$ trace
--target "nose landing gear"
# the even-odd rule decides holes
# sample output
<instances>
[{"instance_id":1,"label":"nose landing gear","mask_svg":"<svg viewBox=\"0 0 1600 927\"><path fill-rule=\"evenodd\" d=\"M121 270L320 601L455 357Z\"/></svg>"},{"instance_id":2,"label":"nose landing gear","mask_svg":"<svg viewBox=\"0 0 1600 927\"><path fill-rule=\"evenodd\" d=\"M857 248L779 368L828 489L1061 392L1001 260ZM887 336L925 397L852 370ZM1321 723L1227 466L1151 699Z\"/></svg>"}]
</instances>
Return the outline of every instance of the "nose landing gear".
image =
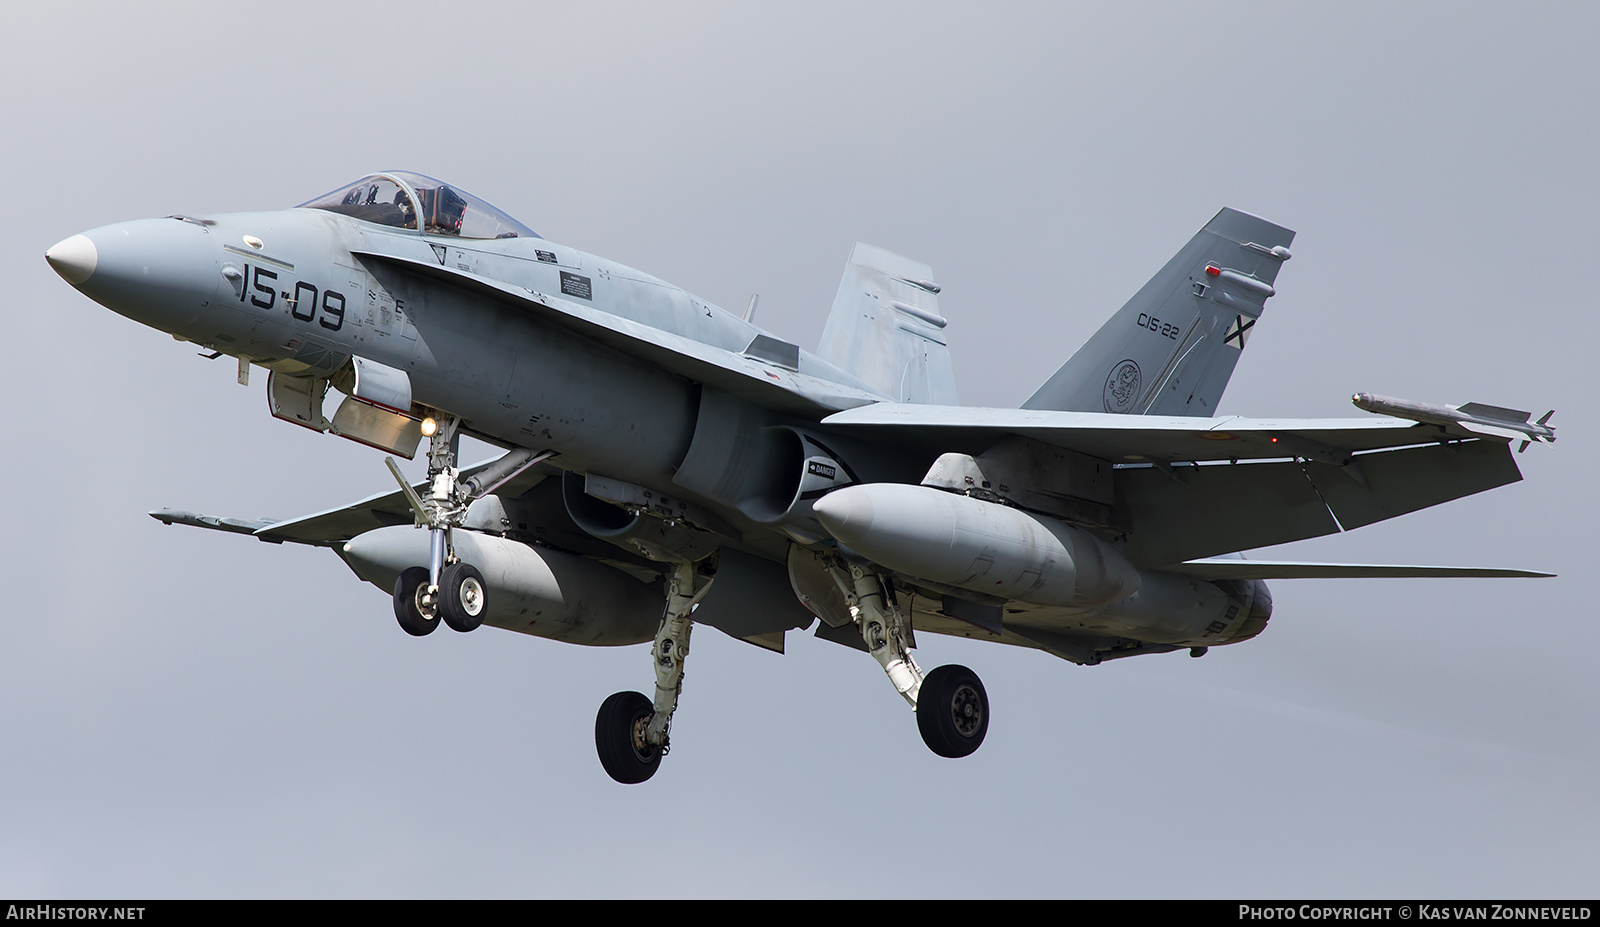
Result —
<instances>
[{"instance_id":1,"label":"nose landing gear","mask_svg":"<svg viewBox=\"0 0 1600 927\"><path fill-rule=\"evenodd\" d=\"M433 632L439 626L437 602L429 590L429 571L423 567L412 567L403 571L396 582L393 594L395 615L402 629L412 636L424 636Z\"/></svg>"},{"instance_id":2,"label":"nose landing gear","mask_svg":"<svg viewBox=\"0 0 1600 927\"><path fill-rule=\"evenodd\" d=\"M429 565L404 570L394 589L394 610L402 628L417 637L434 631L440 619L455 631L468 632L480 627L487 612L488 589L480 570L456 557L451 531L463 523L471 500L488 494L529 468L553 456L549 451L539 454L527 449L515 449L465 482L457 466L459 418L443 415L425 420L423 429L430 439L428 455L428 496L423 499L405 478L392 458L385 460L416 517L417 526L426 526L430 533Z\"/></svg>"},{"instance_id":3,"label":"nose landing gear","mask_svg":"<svg viewBox=\"0 0 1600 927\"><path fill-rule=\"evenodd\" d=\"M458 561L445 567L441 574L438 589L438 616L452 629L459 632L470 632L481 625L486 605L486 593L482 573L473 566L463 561Z\"/></svg>"}]
</instances>

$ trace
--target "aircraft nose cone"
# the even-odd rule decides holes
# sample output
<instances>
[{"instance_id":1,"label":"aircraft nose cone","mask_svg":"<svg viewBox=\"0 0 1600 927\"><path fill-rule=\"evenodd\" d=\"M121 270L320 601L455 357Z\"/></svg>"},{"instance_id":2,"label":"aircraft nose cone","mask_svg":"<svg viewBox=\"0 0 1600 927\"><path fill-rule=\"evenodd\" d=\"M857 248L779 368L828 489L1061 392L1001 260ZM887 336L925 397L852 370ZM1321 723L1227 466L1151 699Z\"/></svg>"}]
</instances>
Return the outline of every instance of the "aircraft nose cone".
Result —
<instances>
[{"instance_id":1,"label":"aircraft nose cone","mask_svg":"<svg viewBox=\"0 0 1600 927\"><path fill-rule=\"evenodd\" d=\"M68 238L49 249L45 258L61 277L86 296L124 316L163 331L177 333L187 331L217 297L224 280L220 275L219 247L204 226L169 218L137 220L105 226Z\"/></svg>"},{"instance_id":2,"label":"aircraft nose cone","mask_svg":"<svg viewBox=\"0 0 1600 927\"><path fill-rule=\"evenodd\" d=\"M86 282L95 271L98 261L98 251L93 241L83 234L78 234L59 242L47 250L45 257L50 266L66 281L76 287Z\"/></svg>"},{"instance_id":3,"label":"aircraft nose cone","mask_svg":"<svg viewBox=\"0 0 1600 927\"><path fill-rule=\"evenodd\" d=\"M850 487L833 491L813 503L813 511L822 525L836 539L848 546L855 546L871 530L874 518L874 508L872 496L860 487Z\"/></svg>"}]
</instances>

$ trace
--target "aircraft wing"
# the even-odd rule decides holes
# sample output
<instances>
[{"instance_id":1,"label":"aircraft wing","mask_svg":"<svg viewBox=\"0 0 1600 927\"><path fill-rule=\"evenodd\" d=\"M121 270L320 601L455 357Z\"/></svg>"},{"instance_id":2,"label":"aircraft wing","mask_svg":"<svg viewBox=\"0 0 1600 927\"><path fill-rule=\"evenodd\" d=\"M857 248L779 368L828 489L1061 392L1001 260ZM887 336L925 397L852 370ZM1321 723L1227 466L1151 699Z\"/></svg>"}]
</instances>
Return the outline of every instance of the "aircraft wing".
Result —
<instances>
[{"instance_id":1,"label":"aircraft wing","mask_svg":"<svg viewBox=\"0 0 1600 927\"><path fill-rule=\"evenodd\" d=\"M1450 426L1385 419L1282 419L1153 417L1033 410L968 409L882 403L829 415L822 422L847 432L857 428L895 436L903 446L928 453L961 452L978 455L1008 436L1021 436L1113 463L1114 510L1110 526L1126 538L1125 553L1136 565L1172 569L1187 561L1337 533L1522 479L1508 445L1513 436L1477 435Z\"/></svg>"},{"instance_id":2,"label":"aircraft wing","mask_svg":"<svg viewBox=\"0 0 1600 927\"><path fill-rule=\"evenodd\" d=\"M382 527L413 524L415 517L403 493L397 490L372 495L350 504L287 520L260 519L251 521L233 518L199 515L178 510L162 509L148 514L167 525L176 524L242 534L251 534L263 541L274 543L290 542L326 547L336 547L364 532ZM497 491L509 497L520 495L554 470L541 465L536 465L527 472L514 478ZM469 478L494 461L485 461L462 470L462 478ZM427 481L412 484L414 490L424 494L429 489Z\"/></svg>"},{"instance_id":3,"label":"aircraft wing","mask_svg":"<svg viewBox=\"0 0 1600 927\"><path fill-rule=\"evenodd\" d=\"M758 336L742 355L554 296L447 267L434 260L352 248L353 255L386 263L404 272L454 285L519 307L589 339L666 370L778 410L809 416L880 401L881 395L832 380L809 375L772 360L770 345L782 344L767 336Z\"/></svg>"},{"instance_id":4,"label":"aircraft wing","mask_svg":"<svg viewBox=\"0 0 1600 927\"><path fill-rule=\"evenodd\" d=\"M904 440L941 445L946 450L985 449L1000 438L1014 434L1116 463L1272 459L1303 457L1330 462L1342 461L1354 453L1479 437L1467 431L1454 432L1443 426L1390 419L1273 419L1233 416L1208 419L1040 410L972 408L901 403L878 403L833 413L822 420L824 424L897 433Z\"/></svg>"}]
</instances>

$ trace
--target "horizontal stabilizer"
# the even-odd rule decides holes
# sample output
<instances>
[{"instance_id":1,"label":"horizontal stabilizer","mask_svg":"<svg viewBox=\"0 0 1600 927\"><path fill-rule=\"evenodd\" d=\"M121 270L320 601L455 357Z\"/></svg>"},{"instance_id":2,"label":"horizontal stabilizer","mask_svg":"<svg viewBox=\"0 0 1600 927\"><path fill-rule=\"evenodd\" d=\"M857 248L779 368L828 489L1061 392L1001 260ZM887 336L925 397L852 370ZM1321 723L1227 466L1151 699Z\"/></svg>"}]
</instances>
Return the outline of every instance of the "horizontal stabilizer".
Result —
<instances>
[{"instance_id":1,"label":"horizontal stabilizer","mask_svg":"<svg viewBox=\"0 0 1600 927\"><path fill-rule=\"evenodd\" d=\"M1556 574L1516 569L1405 565L1326 563L1291 561L1266 561L1219 558L1204 558L1190 561L1164 568L1165 571L1207 580L1224 580L1324 578L1549 578Z\"/></svg>"}]
</instances>

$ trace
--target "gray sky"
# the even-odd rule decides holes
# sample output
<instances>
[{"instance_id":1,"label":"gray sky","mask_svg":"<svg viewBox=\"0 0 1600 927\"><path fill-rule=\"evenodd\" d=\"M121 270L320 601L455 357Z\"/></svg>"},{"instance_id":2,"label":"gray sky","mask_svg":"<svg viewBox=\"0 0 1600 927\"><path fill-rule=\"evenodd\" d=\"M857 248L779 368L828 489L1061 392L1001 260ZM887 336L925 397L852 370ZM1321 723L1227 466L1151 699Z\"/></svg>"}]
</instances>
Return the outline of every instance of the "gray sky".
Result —
<instances>
[{"instance_id":1,"label":"gray sky","mask_svg":"<svg viewBox=\"0 0 1600 927\"><path fill-rule=\"evenodd\" d=\"M11 350L0 383L14 402L5 464L14 607L0 639L0 896L1589 896L1600 892L1600 703L1593 671L1595 490L1594 279L1600 16L1589 5L1347 4L425 4L57 4L8 10L0 109L9 220L0 229ZM1223 204L1299 230L1278 288L1224 399L1224 412L1348 416L1352 391L1556 410L1561 443L1519 456L1525 483L1274 554L1335 560L1520 566L1562 573L1546 581L1278 581L1267 633L1240 646L1079 668L1039 653L924 635L922 664L966 663L985 679L995 715L982 751L958 763L933 757L877 666L865 655L793 633L781 657L700 629L669 756L648 786L615 786L593 757L593 713L606 694L652 683L646 648L586 649L492 630L410 639L395 626L388 599L326 553L158 525L143 513L165 505L216 514L287 517L342 503L390 485L380 453L271 420L261 390L233 385L233 367L97 307L54 276L41 254L69 234L134 217L283 208L381 168L418 169L489 199L552 239L647 270L735 311L760 291L759 323L808 347L816 343L852 241L871 241L934 266L964 402L1017 405Z\"/></svg>"}]
</instances>

